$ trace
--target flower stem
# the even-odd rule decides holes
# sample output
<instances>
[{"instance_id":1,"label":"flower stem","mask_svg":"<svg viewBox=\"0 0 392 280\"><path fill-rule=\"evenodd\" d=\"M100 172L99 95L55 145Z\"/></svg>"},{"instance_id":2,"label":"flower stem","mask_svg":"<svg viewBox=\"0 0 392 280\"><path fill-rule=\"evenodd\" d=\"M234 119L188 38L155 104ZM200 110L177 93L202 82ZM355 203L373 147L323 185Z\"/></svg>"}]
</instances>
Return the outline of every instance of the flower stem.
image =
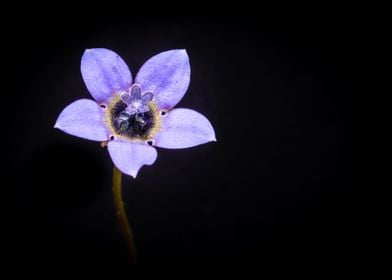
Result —
<instances>
[{"instance_id":1,"label":"flower stem","mask_svg":"<svg viewBox=\"0 0 392 280\"><path fill-rule=\"evenodd\" d=\"M122 233L126 241L127 245L130 264L134 269L136 266L136 252L132 234L128 221L124 207L124 203L123 202L121 189L122 183L121 184L122 179L122 175L120 170L118 170L114 165L113 170L113 189L114 201L116 210Z\"/></svg>"}]
</instances>

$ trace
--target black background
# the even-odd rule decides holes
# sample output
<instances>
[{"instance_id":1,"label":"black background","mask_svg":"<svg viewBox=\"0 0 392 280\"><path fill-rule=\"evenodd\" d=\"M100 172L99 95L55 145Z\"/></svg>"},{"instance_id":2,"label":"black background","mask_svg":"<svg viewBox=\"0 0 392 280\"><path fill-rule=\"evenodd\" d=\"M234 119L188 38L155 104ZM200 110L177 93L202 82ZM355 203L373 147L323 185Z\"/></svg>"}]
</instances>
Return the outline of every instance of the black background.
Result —
<instances>
[{"instance_id":1,"label":"black background","mask_svg":"<svg viewBox=\"0 0 392 280\"><path fill-rule=\"evenodd\" d=\"M11 202L9 213L11 241L7 242L12 247L10 259L31 271L42 273L53 267L61 271L80 269L97 272L126 270L126 252L114 210L111 189L112 163L107 152L97 143L73 137L53 128L56 118L66 105L79 98L91 98L81 78L80 59L86 48L103 47L116 50L128 64L134 76L145 60L162 51L179 48L187 49L191 62L191 83L187 94L177 106L195 109L209 118L216 131L217 142L183 150L158 150L158 158L154 165L142 168L136 180L123 175L123 193L138 252L140 272L186 270L190 272L211 269L219 272L242 271L306 272L312 270L316 275L346 267L354 254L356 209L353 196L352 167L355 152L353 95L357 53L355 41L355 24L344 15L285 16L266 18L261 15L247 14L174 16L156 15L144 16L136 12L124 13L107 17L90 13L86 18L70 14L66 17L53 13L27 20L22 28L10 33L9 40L12 80L5 111L7 132L5 154L11 156L10 186L16 191L11 200L3 196L4 202Z\"/></svg>"}]
</instances>

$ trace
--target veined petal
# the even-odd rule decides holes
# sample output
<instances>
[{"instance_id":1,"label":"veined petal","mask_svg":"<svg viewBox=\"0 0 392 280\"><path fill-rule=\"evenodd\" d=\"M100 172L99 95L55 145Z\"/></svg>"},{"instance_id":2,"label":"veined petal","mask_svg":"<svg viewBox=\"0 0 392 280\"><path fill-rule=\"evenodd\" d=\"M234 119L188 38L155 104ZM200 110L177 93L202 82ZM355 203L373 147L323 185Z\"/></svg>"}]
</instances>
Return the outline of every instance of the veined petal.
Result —
<instances>
[{"instance_id":1,"label":"veined petal","mask_svg":"<svg viewBox=\"0 0 392 280\"><path fill-rule=\"evenodd\" d=\"M163 52L149 59L140 69L135 79L135 82L141 85L144 92L152 92L159 109L167 110L173 108L183 97L189 85L190 79L190 68L189 59L186 50L172 50Z\"/></svg>"},{"instance_id":2,"label":"veined petal","mask_svg":"<svg viewBox=\"0 0 392 280\"><path fill-rule=\"evenodd\" d=\"M107 103L110 99L115 91L128 88L132 85L132 75L127 65L118 54L110 50L102 48L96 48L94 49L87 49L84 53L81 60L81 71L83 79L90 93L98 103Z\"/></svg>"},{"instance_id":3,"label":"veined petal","mask_svg":"<svg viewBox=\"0 0 392 280\"><path fill-rule=\"evenodd\" d=\"M108 140L108 133L106 128L104 124L104 113L95 101L87 99L81 99L72 103L65 108L61 113L58 118L54 127L59 129L69 134L86 139L96 141L104 141Z\"/></svg>"},{"instance_id":4,"label":"veined petal","mask_svg":"<svg viewBox=\"0 0 392 280\"><path fill-rule=\"evenodd\" d=\"M160 130L154 138L155 142L154 145L158 147L174 149L186 148L195 146L212 141L216 141L214 129L208 119L200 113L190 109L173 109L164 116L161 117L162 125Z\"/></svg>"},{"instance_id":5,"label":"veined petal","mask_svg":"<svg viewBox=\"0 0 392 280\"><path fill-rule=\"evenodd\" d=\"M109 141L108 146L109 153L114 163L119 170L124 173L130 175L135 178L140 168L144 165L152 165L155 161L157 157L157 152L155 148L144 144L138 143L127 142L119 140L115 140L113 141Z\"/></svg>"}]
</instances>

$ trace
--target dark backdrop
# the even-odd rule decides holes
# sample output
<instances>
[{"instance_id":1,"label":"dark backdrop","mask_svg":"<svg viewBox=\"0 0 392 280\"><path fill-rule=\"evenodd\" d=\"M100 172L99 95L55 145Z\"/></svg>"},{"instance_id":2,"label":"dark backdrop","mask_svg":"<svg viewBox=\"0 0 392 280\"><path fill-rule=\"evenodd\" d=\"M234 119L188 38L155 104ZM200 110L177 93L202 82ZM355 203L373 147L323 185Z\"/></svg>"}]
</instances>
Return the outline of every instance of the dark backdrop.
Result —
<instances>
[{"instance_id":1,"label":"dark backdrop","mask_svg":"<svg viewBox=\"0 0 392 280\"><path fill-rule=\"evenodd\" d=\"M11 156L10 186L16 191L11 200L3 196L3 201L13 203L7 215L11 222L11 259L32 271L42 272L48 269L99 271L111 269L123 270L126 263L126 252L113 207L111 188L112 163L107 152L97 143L73 137L53 128L56 118L65 106L78 98L91 98L80 75L80 59L85 48L103 47L116 50L129 65L134 75L145 60L162 51L185 47L190 55L192 75L189 90L177 107L193 108L208 117L216 130L217 142L183 150L158 150L158 160L151 167L143 167L137 178L123 176L123 194L138 251L140 271L180 270L199 271L207 268L219 271L244 270L285 272L314 270L320 274L346 266L353 253L356 209L353 199L352 165L355 151L354 142L353 84L357 58L353 23L343 16L279 17L266 20L253 15L207 16L148 16L132 13L109 17L90 14L80 18L71 14L66 17L51 13L25 22L24 26L12 32L9 41L12 79L11 90L4 94L10 99L4 107L7 129L5 153Z\"/></svg>"}]
</instances>

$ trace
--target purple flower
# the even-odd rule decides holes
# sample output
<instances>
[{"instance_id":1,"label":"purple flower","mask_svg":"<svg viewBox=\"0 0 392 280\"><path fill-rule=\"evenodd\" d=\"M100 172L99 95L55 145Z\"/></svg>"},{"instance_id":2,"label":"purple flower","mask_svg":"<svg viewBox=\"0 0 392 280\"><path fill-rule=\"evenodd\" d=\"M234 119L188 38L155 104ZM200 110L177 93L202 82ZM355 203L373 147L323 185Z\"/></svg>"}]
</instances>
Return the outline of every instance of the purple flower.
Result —
<instances>
[{"instance_id":1,"label":"purple flower","mask_svg":"<svg viewBox=\"0 0 392 280\"><path fill-rule=\"evenodd\" d=\"M190 79L190 68L188 55L185 50L172 50L161 53L149 59L141 68L137 74L134 83L129 68L119 55L110 50L102 48L86 50L82 56L81 65L82 76L88 90L95 100L85 99L80 99L67 106L59 116L54 127L60 129L69 134L94 141L107 141L108 151L116 167L124 173L135 177L142 166L153 164L158 156L155 147L174 149L191 147L211 141L216 141L214 130L208 119L196 111L189 109L172 109L183 97L189 85Z\"/></svg>"}]
</instances>

